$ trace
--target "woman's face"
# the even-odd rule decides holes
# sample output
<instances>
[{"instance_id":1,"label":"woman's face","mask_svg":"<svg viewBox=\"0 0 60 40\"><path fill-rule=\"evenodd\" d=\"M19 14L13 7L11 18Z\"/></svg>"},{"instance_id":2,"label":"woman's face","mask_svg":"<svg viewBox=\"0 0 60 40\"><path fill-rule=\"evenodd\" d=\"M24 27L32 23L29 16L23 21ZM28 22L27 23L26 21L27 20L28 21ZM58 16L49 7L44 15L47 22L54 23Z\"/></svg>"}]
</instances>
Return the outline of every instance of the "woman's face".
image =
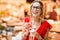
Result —
<instances>
[{"instance_id":1,"label":"woman's face","mask_svg":"<svg viewBox=\"0 0 60 40\"><path fill-rule=\"evenodd\" d=\"M33 3L31 10L32 14L32 16L39 16L41 13L41 7L39 3L38 2L34 2L36 3Z\"/></svg>"}]
</instances>

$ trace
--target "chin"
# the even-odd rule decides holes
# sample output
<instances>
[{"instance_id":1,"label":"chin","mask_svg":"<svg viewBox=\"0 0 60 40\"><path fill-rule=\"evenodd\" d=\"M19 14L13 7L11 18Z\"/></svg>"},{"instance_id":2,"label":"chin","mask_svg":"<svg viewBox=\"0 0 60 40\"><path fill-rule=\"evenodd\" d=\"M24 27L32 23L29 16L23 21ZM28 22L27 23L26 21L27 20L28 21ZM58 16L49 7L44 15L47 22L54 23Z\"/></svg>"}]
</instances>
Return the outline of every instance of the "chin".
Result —
<instances>
[{"instance_id":1,"label":"chin","mask_svg":"<svg viewBox=\"0 0 60 40\"><path fill-rule=\"evenodd\" d=\"M33 14L33 16L39 16L37 14Z\"/></svg>"}]
</instances>

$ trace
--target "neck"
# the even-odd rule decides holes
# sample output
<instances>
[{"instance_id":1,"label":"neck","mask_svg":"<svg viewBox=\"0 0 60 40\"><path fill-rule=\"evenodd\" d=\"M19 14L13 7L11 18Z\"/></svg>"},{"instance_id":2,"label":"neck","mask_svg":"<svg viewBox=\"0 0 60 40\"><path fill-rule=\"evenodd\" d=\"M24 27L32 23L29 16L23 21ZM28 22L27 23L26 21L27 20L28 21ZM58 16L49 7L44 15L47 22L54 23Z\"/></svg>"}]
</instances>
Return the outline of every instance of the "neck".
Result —
<instances>
[{"instance_id":1,"label":"neck","mask_svg":"<svg viewBox=\"0 0 60 40\"><path fill-rule=\"evenodd\" d=\"M33 23L40 23L40 16L33 16L32 19Z\"/></svg>"},{"instance_id":2,"label":"neck","mask_svg":"<svg viewBox=\"0 0 60 40\"><path fill-rule=\"evenodd\" d=\"M42 24L41 23L40 16L35 16L37 17L32 17L32 21L31 19L32 25L35 25L37 27L35 28L40 27L38 26Z\"/></svg>"}]
</instances>

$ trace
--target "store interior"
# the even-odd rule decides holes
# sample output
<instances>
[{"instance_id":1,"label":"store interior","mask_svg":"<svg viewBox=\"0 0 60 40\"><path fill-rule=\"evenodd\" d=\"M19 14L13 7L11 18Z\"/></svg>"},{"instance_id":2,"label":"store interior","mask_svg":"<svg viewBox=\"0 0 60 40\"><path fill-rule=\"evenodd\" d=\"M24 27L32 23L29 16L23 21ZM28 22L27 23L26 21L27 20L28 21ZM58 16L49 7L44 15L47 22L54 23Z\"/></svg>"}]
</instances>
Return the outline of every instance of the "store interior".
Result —
<instances>
[{"instance_id":1,"label":"store interior","mask_svg":"<svg viewBox=\"0 0 60 40\"><path fill-rule=\"evenodd\" d=\"M13 34L13 31L20 30L21 32L22 26L24 25L24 19L26 16L31 16L31 13L30 13L30 7L31 7L31 4L34 0L0 0L0 40L7 40L10 39L11 40L10 36ZM44 19L46 19L52 25L52 29L49 31L49 34L48 34L48 40L60 40L60 0L55 0L53 1L53 0L38 0L38 1L41 1L43 3L43 14L44 14ZM6 38L8 34L8 38ZM51 13L53 13L51 14ZM8 32L8 31L10 31ZM55 11L55 12L54 11ZM54 14L55 13L55 14Z\"/></svg>"}]
</instances>

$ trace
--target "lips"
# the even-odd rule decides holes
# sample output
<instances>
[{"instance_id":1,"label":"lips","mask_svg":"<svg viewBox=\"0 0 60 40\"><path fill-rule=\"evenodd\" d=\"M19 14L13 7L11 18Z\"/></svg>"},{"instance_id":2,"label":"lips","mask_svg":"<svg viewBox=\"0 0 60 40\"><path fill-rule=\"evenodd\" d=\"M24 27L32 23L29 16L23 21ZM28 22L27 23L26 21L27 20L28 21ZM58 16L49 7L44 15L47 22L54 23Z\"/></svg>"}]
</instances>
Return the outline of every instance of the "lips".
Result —
<instances>
[{"instance_id":1,"label":"lips","mask_svg":"<svg viewBox=\"0 0 60 40\"><path fill-rule=\"evenodd\" d=\"M38 14L38 12L33 13L36 14Z\"/></svg>"}]
</instances>

